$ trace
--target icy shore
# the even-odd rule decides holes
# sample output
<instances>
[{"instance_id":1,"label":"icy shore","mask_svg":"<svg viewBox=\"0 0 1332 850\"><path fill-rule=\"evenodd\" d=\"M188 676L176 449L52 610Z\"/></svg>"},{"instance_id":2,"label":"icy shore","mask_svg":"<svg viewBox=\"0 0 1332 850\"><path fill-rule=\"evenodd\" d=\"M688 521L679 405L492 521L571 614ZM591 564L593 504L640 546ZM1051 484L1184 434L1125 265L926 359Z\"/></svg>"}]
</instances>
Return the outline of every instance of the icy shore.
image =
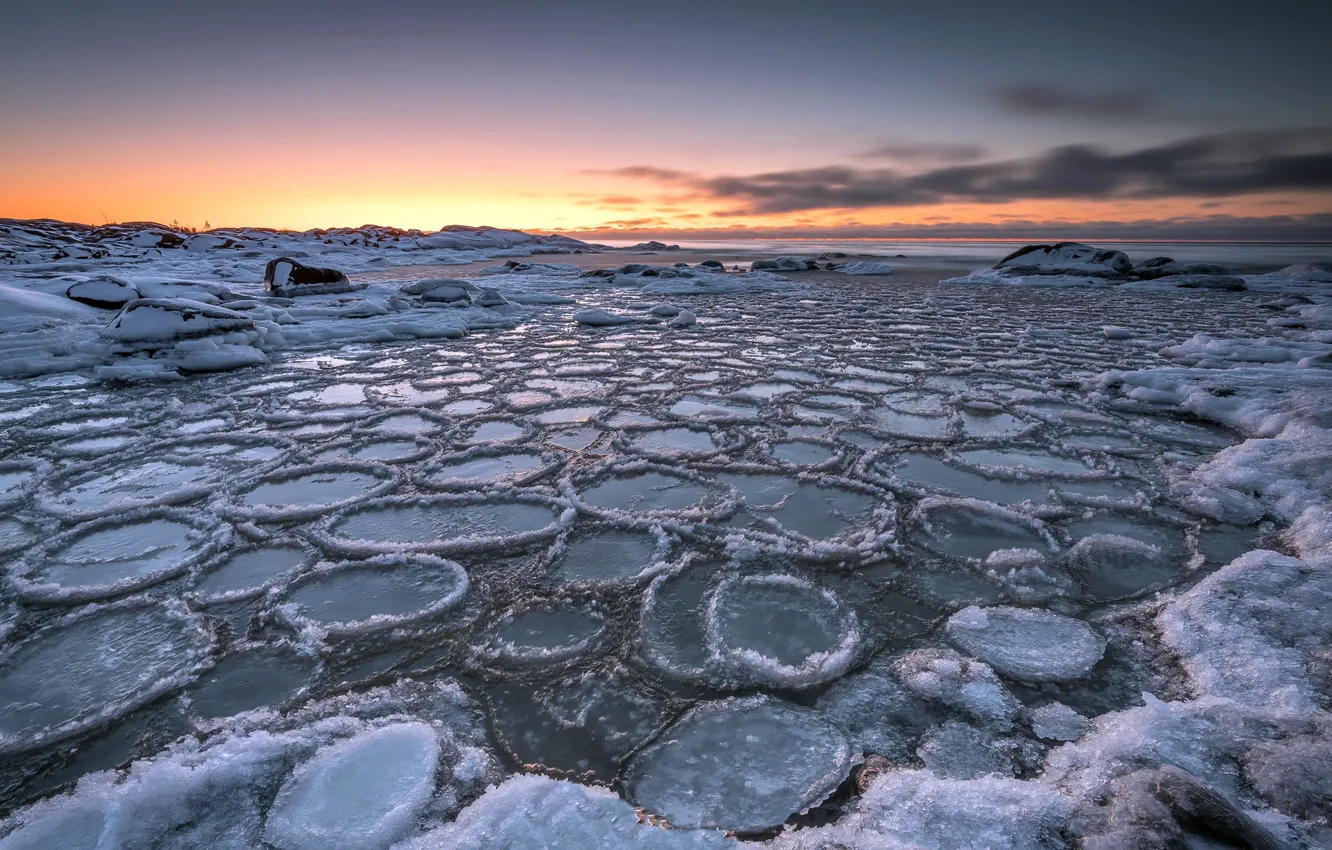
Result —
<instances>
[{"instance_id":1,"label":"icy shore","mask_svg":"<svg viewBox=\"0 0 1332 850\"><path fill-rule=\"evenodd\" d=\"M1209 846L1316 847L1332 838L1332 667L1332 286L1315 267L1244 278L1249 291L1100 284L1078 289L899 282L889 288L842 274L796 283L776 273L640 264L598 271L526 259L539 248L589 250L496 230L447 230L434 234L343 232L280 238L235 231L261 249L207 241L107 249L0 266L0 509L0 754L0 848L349 847L729 847L1017 848ZM356 271L399 264L402 239L415 240L399 277L377 276L362 290L275 297L261 282L269 259ZM1047 252L1050 279L1088 262L1124 274L1117 257ZM464 278L419 278L406 264L495 263Z\"/></svg>"}]
</instances>

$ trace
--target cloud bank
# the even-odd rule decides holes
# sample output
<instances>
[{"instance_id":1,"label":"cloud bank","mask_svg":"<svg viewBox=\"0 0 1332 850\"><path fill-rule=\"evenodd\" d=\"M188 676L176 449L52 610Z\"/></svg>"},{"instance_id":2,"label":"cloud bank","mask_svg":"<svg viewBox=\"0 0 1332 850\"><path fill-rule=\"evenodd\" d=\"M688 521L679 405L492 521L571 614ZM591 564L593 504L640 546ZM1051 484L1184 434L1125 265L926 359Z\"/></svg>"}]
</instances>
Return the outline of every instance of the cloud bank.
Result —
<instances>
[{"instance_id":1,"label":"cloud bank","mask_svg":"<svg viewBox=\"0 0 1332 850\"><path fill-rule=\"evenodd\" d=\"M639 164L602 173L649 181L691 191L695 199L726 204L720 215L730 217L778 214L817 210L923 206L946 203L1004 203L1027 200L1092 200L1235 197L1254 193L1332 191L1332 127L1203 135L1136 150L1115 152L1088 145L1059 146L1029 158L940 166L912 173L896 168L866 168L838 165L746 175L708 176Z\"/></svg>"},{"instance_id":2,"label":"cloud bank","mask_svg":"<svg viewBox=\"0 0 1332 850\"><path fill-rule=\"evenodd\" d=\"M1319 242L1332 241L1332 212L1304 215L1244 216L1219 215L1154 219L1089 221L1014 219L992 222L959 222L871 224L855 223L820 227L804 225L773 227L748 226L680 228L656 217L608 222L598 228L567 231L581 238L611 240L635 237L665 236L679 240L788 239L885 239L940 238L1049 240L1210 241L1264 241Z\"/></svg>"}]
</instances>

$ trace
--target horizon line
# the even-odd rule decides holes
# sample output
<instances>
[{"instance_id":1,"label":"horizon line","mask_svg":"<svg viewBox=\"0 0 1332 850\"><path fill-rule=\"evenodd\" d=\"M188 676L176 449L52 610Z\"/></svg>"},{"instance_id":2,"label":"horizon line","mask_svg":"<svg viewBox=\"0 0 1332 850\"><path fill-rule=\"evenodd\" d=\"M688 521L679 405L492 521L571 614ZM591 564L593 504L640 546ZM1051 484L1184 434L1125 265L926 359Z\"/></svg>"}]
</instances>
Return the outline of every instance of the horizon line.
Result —
<instances>
[{"instance_id":1,"label":"horizon line","mask_svg":"<svg viewBox=\"0 0 1332 850\"><path fill-rule=\"evenodd\" d=\"M726 235L713 232L703 236L696 231L648 230L607 231L593 227L560 229L509 227L489 225L447 224L433 230L367 222L359 225L327 225L301 229L260 225L235 225L213 226L206 229L180 224L174 225L151 220L113 221L98 223L71 221L52 217L20 218L0 216L0 221L12 223L50 223L95 229L131 226L155 227L183 233L201 234L250 229L287 233L304 233L322 230L353 230L375 227L435 234L451 227L475 230L506 230L538 235L560 236L570 238L653 241L670 240L686 242L774 242L778 241L841 242L991 242L1020 243L1073 241L1115 244L1243 244L1266 245L1332 245L1332 239L1265 238L1168 238L1082 235L1074 236L973 235L969 236L927 236L896 234L867 235L766 235L742 234Z\"/></svg>"}]
</instances>

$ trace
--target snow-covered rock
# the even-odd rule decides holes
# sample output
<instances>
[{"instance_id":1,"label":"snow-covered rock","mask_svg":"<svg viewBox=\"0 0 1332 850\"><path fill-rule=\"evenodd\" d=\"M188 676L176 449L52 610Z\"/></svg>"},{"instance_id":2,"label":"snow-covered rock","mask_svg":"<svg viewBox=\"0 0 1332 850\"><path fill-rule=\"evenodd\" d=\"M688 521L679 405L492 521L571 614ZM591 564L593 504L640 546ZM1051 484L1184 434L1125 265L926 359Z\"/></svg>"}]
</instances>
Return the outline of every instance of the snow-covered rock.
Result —
<instances>
[{"instance_id":1,"label":"snow-covered rock","mask_svg":"<svg viewBox=\"0 0 1332 850\"><path fill-rule=\"evenodd\" d=\"M508 299L496 289L492 288L486 288L481 290L481 294L473 299L473 303L479 307L497 307L504 306L510 303Z\"/></svg>"},{"instance_id":2,"label":"snow-covered rock","mask_svg":"<svg viewBox=\"0 0 1332 850\"><path fill-rule=\"evenodd\" d=\"M941 778L926 770L889 771L879 776L857 800L855 811L831 825L785 832L772 843L776 850L820 850L837 847L895 850L1057 850L1067 846L1063 836L1073 812L1072 802L1057 791L1037 783L995 776L967 780Z\"/></svg>"},{"instance_id":3,"label":"snow-covered rock","mask_svg":"<svg viewBox=\"0 0 1332 850\"><path fill-rule=\"evenodd\" d=\"M110 275L104 275L97 278L74 283L67 288L65 294L67 298L102 309L119 310L126 304L141 297L139 289L129 282Z\"/></svg>"},{"instance_id":4,"label":"snow-covered rock","mask_svg":"<svg viewBox=\"0 0 1332 850\"><path fill-rule=\"evenodd\" d=\"M594 327L608 327L632 324L642 320L629 316L611 313L605 310L596 308L574 312L573 319L577 323Z\"/></svg>"},{"instance_id":5,"label":"snow-covered rock","mask_svg":"<svg viewBox=\"0 0 1332 850\"><path fill-rule=\"evenodd\" d=\"M1102 250L1081 243L1061 242L1052 245L1044 244L1029 245L1011 253L994 265L993 269L1002 269L1014 274L1069 275L1084 275L1096 277L1123 278L1127 276L1134 268L1125 252L1114 250Z\"/></svg>"},{"instance_id":6,"label":"snow-covered rock","mask_svg":"<svg viewBox=\"0 0 1332 850\"><path fill-rule=\"evenodd\" d=\"M483 268L480 273L488 275L508 274L517 275L574 275L582 273L583 269L575 265L564 263L546 263L509 260L502 264L494 265Z\"/></svg>"},{"instance_id":7,"label":"snow-covered rock","mask_svg":"<svg viewBox=\"0 0 1332 850\"><path fill-rule=\"evenodd\" d=\"M139 299L127 305L102 333L105 338L130 346L147 348L156 343L173 343L179 340L221 334L250 331L255 328L254 320L240 312L183 298L166 299Z\"/></svg>"},{"instance_id":8,"label":"snow-covered rock","mask_svg":"<svg viewBox=\"0 0 1332 850\"><path fill-rule=\"evenodd\" d=\"M1285 278L1296 280L1303 280L1332 283L1332 263L1301 263L1287 266L1272 274Z\"/></svg>"},{"instance_id":9,"label":"snow-covered rock","mask_svg":"<svg viewBox=\"0 0 1332 850\"><path fill-rule=\"evenodd\" d=\"M668 324L674 328L680 328L691 327L697 323L697 316L693 311L687 310L683 310L674 318Z\"/></svg>"},{"instance_id":10,"label":"snow-covered rock","mask_svg":"<svg viewBox=\"0 0 1332 850\"><path fill-rule=\"evenodd\" d=\"M441 285L424 292L421 296L422 300L428 302L468 305L472 304L472 296L467 289L455 286Z\"/></svg>"},{"instance_id":11,"label":"snow-covered rock","mask_svg":"<svg viewBox=\"0 0 1332 850\"><path fill-rule=\"evenodd\" d=\"M1327 647L1332 645L1332 569L1261 549L1246 554L1210 576L1166 606L1157 619L1164 640L1180 657L1199 694L1221 696L1247 704L1300 712L1332 707L1332 691Z\"/></svg>"},{"instance_id":12,"label":"snow-covered rock","mask_svg":"<svg viewBox=\"0 0 1332 850\"><path fill-rule=\"evenodd\" d=\"M458 278L430 278L417 280L401 286L399 291L406 295L423 296L437 288L446 287L453 289L460 289L468 293L476 293L481 291L479 287L467 280Z\"/></svg>"},{"instance_id":13,"label":"snow-covered rock","mask_svg":"<svg viewBox=\"0 0 1332 850\"><path fill-rule=\"evenodd\" d=\"M850 275L866 275L885 276L893 274L893 269L890 264L883 262L863 260L858 260L835 266L835 271Z\"/></svg>"},{"instance_id":14,"label":"snow-covered rock","mask_svg":"<svg viewBox=\"0 0 1332 850\"><path fill-rule=\"evenodd\" d=\"M1144 280L1167 276L1186 274L1186 269L1185 265L1169 257L1157 256L1143 261L1134 266L1132 271L1135 276Z\"/></svg>"},{"instance_id":15,"label":"snow-covered rock","mask_svg":"<svg viewBox=\"0 0 1332 850\"><path fill-rule=\"evenodd\" d=\"M398 845L397 850L524 850L540 848L641 848L645 850L699 850L735 847L737 842L717 830L673 829L642 821L631 806L609 790L536 775L516 775L489 790L451 822L416 839Z\"/></svg>"},{"instance_id":16,"label":"snow-covered rock","mask_svg":"<svg viewBox=\"0 0 1332 850\"><path fill-rule=\"evenodd\" d=\"M110 353L117 358L102 367L102 376L124 380L151 379L180 372L218 371L268 362L264 343L277 327L266 322L262 326L244 313L183 298L141 299L129 303L101 335L110 345Z\"/></svg>"}]
</instances>

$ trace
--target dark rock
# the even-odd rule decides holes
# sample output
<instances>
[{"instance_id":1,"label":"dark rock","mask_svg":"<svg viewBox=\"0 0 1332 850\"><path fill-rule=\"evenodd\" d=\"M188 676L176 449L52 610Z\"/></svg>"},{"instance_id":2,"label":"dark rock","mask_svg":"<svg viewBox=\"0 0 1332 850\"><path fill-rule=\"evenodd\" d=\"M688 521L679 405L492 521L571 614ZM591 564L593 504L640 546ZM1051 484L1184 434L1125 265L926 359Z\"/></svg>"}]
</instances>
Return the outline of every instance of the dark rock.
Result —
<instances>
[{"instance_id":1,"label":"dark rock","mask_svg":"<svg viewBox=\"0 0 1332 850\"><path fill-rule=\"evenodd\" d=\"M1332 742L1314 733L1285 740L1264 742L1250 749L1245 757L1244 772L1252 788L1264 799L1283 812L1309 820L1332 821Z\"/></svg>"},{"instance_id":2,"label":"dark rock","mask_svg":"<svg viewBox=\"0 0 1332 850\"><path fill-rule=\"evenodd\" d=\"M635 251L665 251L680 250L679 244L667 244L657 241L648 241L620 250Z\"/></svg>"},{"instance_id":3,"label":"dark rock","mask_svg":"<svg viewBox=\"0 0 1332 850\"><path fill-rule=\"evenodd\" d=\"M640 277L658 277L661 273L658 269L650 267L643 269L640 273Z\"/></svg>"},{"instance_id":4,"label":"dark rock","mask_svg":"<svg viewBox=\"0 0 1332 850\"><path fill-rule=\"evenodd\" d=\"M266 266L264 282L269 292L282 296L293 296L350 292L357 288L352 284L344 273L335 269L306 266L288 257L282 257L270 261Z\"/></svg>"},{"instance_id":5,"label":"dark rock","mask_svg":"<svg viewBox=\"0 0 1332 850\"><path fill-rule=\"evenodd\" d=\"M1187 829L1224 841L1259 850L1283 850L1287 845L1247 815L1223 793L1192 775L1174 766L1166 766L1156 771L1152 779L1156 798L1169 807L1178 822Z\"/></svg>"},{"instance_id":6,"label":"dark rock","mask_svg":"<svg viewBox=\"0 0 1332 850\"><path fill-rule=\"evenodd\" d=\"M1089 823L1091 834L1084 835L1081 846L1089 850L1117 850L1122 847L1140 850L1184 850L1197 844L1189 838L1201 836L1234 847L1252 850L1288 850L1288 845L1244 812L1221 791L1173 765L1154 769L1143 769L1115 780L1113 797L1108 806L1092 813L1100 823Z\"/></svg>"},{"instance_id":7,"label":"dark rock","mask_svg":"<svg viewBox=\"0 0 1332 850\"><path fill-rule=\"evenodd\" d=\"M698 264L698 267L702 268L706 268L724 270L724 265L719 261L709 259L703 261Z\"/></svg>"},{"instance_id":8,"label":"dark rock","mask_svg":"<svg viewBox=\"0 0 1332 850\"><path fill-rule=\"evenodd\" d=\"M1228 276L1234 274L1233 270L1227 267L1216 264L1202 263L1186 265L1183 272L1192 275L1224 275Z\"/></svg>"},{"instance_id":9,"label":"dark rock","mask_svg":"<svg viewBox=\"0 0 1332 850\"><path fill-rule=\"evenodd\" d=\"M1245 281L1239 277L1207 274L1186 274L1158 278L1161 282L1173 284L1181 288L1205 289L1229 291L1242 291L1246 289Z\"/></svg>"},{"instance_id":10,"label":"dark rock","mask_svg":"<svg viewBox=\"0 0 1332 850\"><path fill-rule=\"evenodd\" d=\"M639 263L629 263L620 268L620 272L624 274L640 274L652 268L651 265Z\"/></svg>"}]
</instances>

